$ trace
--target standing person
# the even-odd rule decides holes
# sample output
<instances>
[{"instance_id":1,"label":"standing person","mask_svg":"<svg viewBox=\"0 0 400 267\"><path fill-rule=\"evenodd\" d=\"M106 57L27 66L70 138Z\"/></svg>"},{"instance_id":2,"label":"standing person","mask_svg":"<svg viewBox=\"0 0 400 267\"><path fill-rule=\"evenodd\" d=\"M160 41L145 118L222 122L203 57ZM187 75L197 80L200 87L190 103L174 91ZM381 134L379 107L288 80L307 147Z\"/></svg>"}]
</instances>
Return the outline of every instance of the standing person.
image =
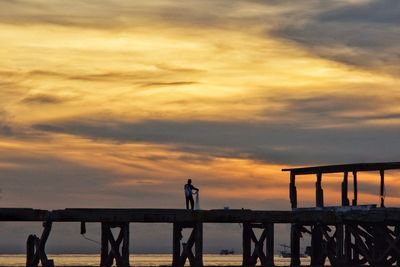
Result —
<instances>
[{"instance_id":1,"label":"standing person","mask_svg":"<svg viewBox=\"0 0 400 267\"><path fill-rule=\"evenodd\" d=\"M200 190L192 185L192 180L190 179L188 179L187 184L184 185L184 189L186 201L186 209L189 209L189 201L191 205L191 209L194 210L194 206L193 191L194 190L197 192Z\"/></svg>"}]
</instances>

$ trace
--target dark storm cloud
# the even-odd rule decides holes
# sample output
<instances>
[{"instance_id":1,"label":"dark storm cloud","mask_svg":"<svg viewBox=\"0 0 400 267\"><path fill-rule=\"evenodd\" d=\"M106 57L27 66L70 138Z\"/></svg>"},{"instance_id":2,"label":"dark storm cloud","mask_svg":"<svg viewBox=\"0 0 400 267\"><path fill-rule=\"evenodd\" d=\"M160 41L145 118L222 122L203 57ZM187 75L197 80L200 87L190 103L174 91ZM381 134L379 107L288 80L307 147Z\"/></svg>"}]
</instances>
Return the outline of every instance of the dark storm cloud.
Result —
<instances>
[{"instance_id":1,"label":"dark storm cloud","mask_svg":"<svg viewBox=\"0 0 400 267\"><path fill-rule=\"evenodd\" d=\"M44 153L24 150L24 154L12 149L1 148L0 156L1 186L3 190L3 204L17 206L28 203L34 207L45 209L72 207L116 207L128 204L133 207L155 207L160 205L160 199L164 199L163 206L177 206L178 198L171 198L171 189L174 193L175 183L169 183L161 188L154 185L151 178L152 173L148 170L142 169L143 173L125 175L109 169L93 166L86 166L70 160L61 159ZM127 180L133 183L128 186L110 186L112 184ZM141 166L131 166L139 170Z\"/></svg>"},{"instance_id":2,"label":"dark storm cloud","mask_svg":"<svg viewBox=\"0 0 400 267\"><path fill-rule=\"evenodd\" d=\"M6 123L2 122L0 122L0 135L3 135L8 136L12 134L12 130L11 126Z\"/></svg>"},{"instance_id":3,"label":"dark storm cloud","mask_svg":"<svg viewBox=\"0 0 400 267\"><path fill-rule=\"evenodd\" d=\"M370 22L385 23L397 25L400 21L400 2L396 0L382 0L376 1L366 1L365 4L356 4L350 7L342 7L325 13L320 16L321 21L338 21L361 22Z\"/></svg>"},{"instance_id":4,"label":"dark storm cloud","mask_svg":"<svg viewBox=\"0 0 400 267\"><path fill-rule=\"evenodd\" d=\"M44 204L49 207L54 208L53 204L61 200L58 204L68 202L75 206L77 202L70 196L82 194L98 193L104 190L104 183L112 179L112 174L107 172L83 167L69 162L36 153L30 153L26 152L22 155L17 155L1 150L3 152L0 158L1 163L17 164L12 168L1 168L2 186L7 194L13 193L21 199L24 199L28 203L46 203L48 199L58 200L56 202ZM64 201L59 198L63 195Z\"/></svg>"},{"instance_id":5,"label":"dark storm cloud","mask_svg":"<svg viewBox=\"0 0 400 267\"><path fill-rule=\"evenodd\" d=\"M261 161L288 164L308 164L363 161L393 161L400 157L398 134L400 130L400 126L366 126L338 128L304 128L299 124L288 125L283 124L261 123L232 122L190 121L183 122L171 121L146 121L133 123L125 122L109 122L96 120L79 120L49 124L35 125L36 130L66 133L96 139L105 139L113 142L132 143L137 142L167 144L172 144L179 150L217 156L240 158L249 158Z\"/></svg>"},{"instance_id":6,"label":"dark storm cloud","mask_svg":"<svg viewBox=\"0 0 400 267\"><path fill-rule=\"evenodd\" d=\"M304 116L308 114L318 117L323 118L325 121L334 119L338 122L343 122L343 118L340 118L342 113L349 112L356 112L354 111L365 113L370 110L378 110L382 105L395 104L400 98L400 96L393 96L393 99L384 98L378 95L362 95L341 93L337 94L333 93L329 94L322 93L316 96L287 96L271 97L270 100L285 106L281 111L275 112L277 116L284 116L288 115L293 116L299 115ZM352 119L356 121L360 121L360 117L354 116Z\"/></svg>"},{"instance_id":7,"label":"dark storm cloud","mask_svg":"<svg viewBox=\"0 0 400 267\"><path fill-rule=\"evenodd\" d=\"M379 94L357 93L358 89L350 93L322 93L315 96L277 96L271 97L268 99L283 106L282 110L274 111L266 110L261 113L262 116L271 116L275 118L275 121L284 120L287 118L292 121L302 121L304 127L311 125L311 127L320 126L342 126L351 127L356 125L374 122L381 122L400 119L400 113L393 109L400 100L400 94L392 93L389 97ZM369 90L373 91L374 87L370 87Z\"/></svg>"},{"instance_id":8,"label":"dark storm cloud","mask_svg":"<svg viewBox=\"0 0 400 267\"><path fill-rule=\"evenodd\" d=\"M400 47L397 45L400 41L400 18L398 15L400 11L400 3L395 0L377 0L375 1L366 1L361 4L350 4L336 8L323 9L318 13L311 14L306 12L300 20L295 14L295 20L283 27L275 29L274 33L279 37L293 41L301 45L312 53L316 54L322 57L343 63L364 68L376 68L386 70L392 74L400 72L399 64L400 60ZM322 4L316 4L318 8Z\"/></svg>"}]
</instances>

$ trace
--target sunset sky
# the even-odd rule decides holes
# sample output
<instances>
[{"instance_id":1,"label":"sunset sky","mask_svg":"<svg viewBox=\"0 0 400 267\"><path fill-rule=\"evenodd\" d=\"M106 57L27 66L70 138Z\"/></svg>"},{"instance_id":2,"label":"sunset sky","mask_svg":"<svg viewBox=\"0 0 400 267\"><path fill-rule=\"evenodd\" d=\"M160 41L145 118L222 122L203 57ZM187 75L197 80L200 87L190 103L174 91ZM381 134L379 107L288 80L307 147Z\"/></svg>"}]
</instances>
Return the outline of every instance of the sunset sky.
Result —
<instances>
[{"instance_id":1,"label":"sunset sky","mask_svg":"<svg viewBox=\"0 0 400 267\"><path fill-rule=\"evenodd\" d=\"M279 0L263 1L208 0L166 1L83 0L79 1L13 0L0 0L0 182L2 207L29 207L45 209L61 209L70 207L161 208L184 208L183 185L190 176L201 193L201 209L216 209L225 207L260 209L288 209L288 174L280 172L282 168L300 166L362 162L400 161L400 45L400 2L396 0L300 1ZM0 241L0 253L23 249L29 228L0 222L0 236L9 237ZM378 203L378 174L360 174L361 203ZM323 179L326 205L339 204L340 176L331 175ZM314 201L314 177L305 176L299 179L300 206L311 206ZM390 172L387 178L387 204L400 205L400 173ZM55 236L59 250L72 246L91 247L80 243L77 225L65 227L77 236L66 241L61 226ZM168 241L156 248L143 245L137 249L162 249L169 245ZM209 233L218 232L221 226L211 226ZM169 238L172 234L160 226L156 226ZM239 231L232 226L231 232Z\"/></svg>"}]
</instances>

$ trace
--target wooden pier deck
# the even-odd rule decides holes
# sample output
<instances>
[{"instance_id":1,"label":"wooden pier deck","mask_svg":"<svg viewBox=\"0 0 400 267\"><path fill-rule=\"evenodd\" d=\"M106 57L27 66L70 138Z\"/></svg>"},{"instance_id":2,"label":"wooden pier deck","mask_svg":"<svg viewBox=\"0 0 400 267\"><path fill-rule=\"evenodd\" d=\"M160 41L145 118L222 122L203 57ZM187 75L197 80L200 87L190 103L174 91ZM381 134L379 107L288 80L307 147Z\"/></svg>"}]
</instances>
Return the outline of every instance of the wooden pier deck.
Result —
<instances>
[{"instance_id":1,"label":"wooden pier deck","mask_svg":"<svg viewBox=\"0 0 400 267\"><path fill-rule=\"evenodd\" d=\"M194 211L182 209L128 209L78 208L71 208L51 211L45 210L25 208L0 208L0 221L6 221L21 222L25 221L54 222L98 222L117 223L121 222L134 223L193 223L197 222L202 223L277 223L288 224L292 223L313 224L317 222L327 224L334 224L342 222L370 222L394 224L400 222L400 208L382 208L370 206L360 206L352 207L347 207L302 208L291 210L278 210L270 211L243 209L230 209L200 210Z\"/></svg>"},{"instance_id":2,"label":"wooden pier deck","mask_svg":"<svg viewBox=\"0 0 400 267\"><path fill-rule=\"evenodd\" d=\"M44 230L40 237L31 234L28 239L27 266L32 267L41 265L46 267L55 265L53 261L48 259L45 250L46 241L50 236L52 224L66 222L81 222L81 234L86 231L85 223L101 223L102 227L101 237L102 241L101 260L100 266L110 266L115 259L117 266L129 266L129 223L166 223L173 224L173 261L172 266L182 266L187 259L192 266L202 266L203 224L208 223L238 223L243 224L243 266L254 266L254 261L260 259L263 266L273 266L274 228L274 224L283 224L300 225L304 227L311 226L310 233L315 229L315 225L322 225L326 227L333 227L337 229L327 237L326 244L333 244L337 247L337 242L341 242L338 229L345 227L365 225L371 227L375 226L396 227L400 224L400 208L383 208L372 206L357 206L351 207L302 208L291 210L269 211L242 209L216 210L201 210L195 211L179 209L106 209L80 208L56 210L51 211L23 208L0 208L0 221L25 222L43 222ZM397 252L400 236L398 232L391 240L390 247ZM192 232L188 240L182 240L182 228L191 228ZM259 238L255 236L254 228L260 228L264 231ZM112 233L110 228L121 228L117 238ZM364 239L371 234L367 233L362 238ZM327 230L326 234L331 231Z\"/></svg>"}]
</instances>

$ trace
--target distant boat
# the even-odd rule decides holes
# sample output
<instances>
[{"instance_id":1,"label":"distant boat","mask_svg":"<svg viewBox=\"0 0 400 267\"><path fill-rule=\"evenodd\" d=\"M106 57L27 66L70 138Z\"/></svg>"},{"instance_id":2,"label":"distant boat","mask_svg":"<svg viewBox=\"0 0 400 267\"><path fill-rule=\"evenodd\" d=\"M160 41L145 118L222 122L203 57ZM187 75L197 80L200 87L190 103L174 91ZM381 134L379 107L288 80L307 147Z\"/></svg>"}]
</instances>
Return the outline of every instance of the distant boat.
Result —
<instances>
[{"instance_id":1,"label":"distant boat","mask_svg":"<svg viewBox=\"0 0 400 267\"><path fill-rule=\"evenodd\" d=\"M283 244L279 245L282 247L282 250L279 251L281 256L281 257L285 258L289 258L291 257L290 246Z\"/></svg>"},{"instance_id":2,"label":"distant boat","mask_svg":"<svg viewBox=\"0 0 400 267\"><path fill-rule=\"evenodd\" d=\"M282 258L291 258L290 246L283 244L280 245L283 249L279 251ZM310 249L308 246L306 249L306 252L304 254L300 253L300 257L304 258L308 256L306 255L309 255L309 253L308 253Z\"/></svg>"},{"instance_id":3,"label":"distant boat","mask_svg":"<svg viewBox=\"0 0 400 267\"><path fill-rule=\"evenodd\" d=\"M233 255L235 253L234 250L230 249L232 250L225 249L221 249L219 254L222 255Z\"/></svg>"}]
</instances>

